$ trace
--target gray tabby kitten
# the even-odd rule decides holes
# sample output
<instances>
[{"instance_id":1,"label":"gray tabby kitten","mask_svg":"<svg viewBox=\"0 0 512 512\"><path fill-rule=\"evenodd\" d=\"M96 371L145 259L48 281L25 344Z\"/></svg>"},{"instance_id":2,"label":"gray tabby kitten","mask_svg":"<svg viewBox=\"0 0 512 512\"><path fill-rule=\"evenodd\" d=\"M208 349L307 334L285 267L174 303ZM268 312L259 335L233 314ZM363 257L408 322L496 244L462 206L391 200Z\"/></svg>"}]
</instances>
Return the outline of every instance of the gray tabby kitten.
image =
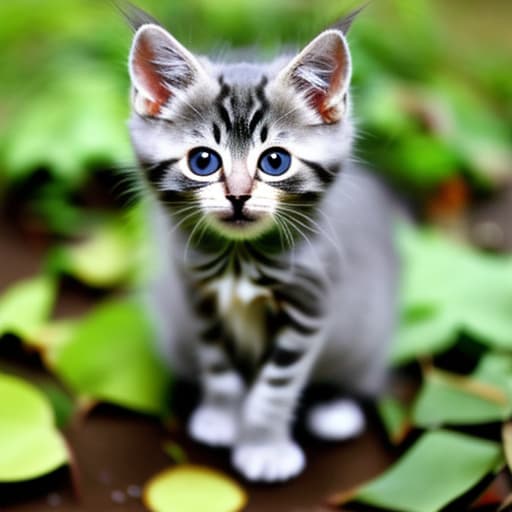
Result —
<instances>
[{"instance_id":1,"label":"gray tabby kitten","mask_svg":"<svg viewBox=\"0 0 512 512\"><path fill-rule=\"evenodd\" d=\"M329 382L339 390L339 398L315 405L308 413L307 426L315 435L332 440L349 438L364 429L364 417L355 402L342 398L341 393L364 396L377 394L383 385L386 355L395 317L396 264L391 235L392 204L382 185L351 162L350 155L354 130L350 110L349 87L352 67L348 45L343 30L326 29L296 56L282 56L269 63L222 63L194 55L158 24L150 22L138 26L129 60L132 89L131 137L145 180L153 214L154 237L161 257L159 275L151 290L152 311L157 315L165 352L177 374L199 380L203 396L187 427L192 438L209 445L232 447L232 463L246 478L256 481L282 481L299 474L306 464L303 451L291 436L291 426L300 396L307 384Z\"/></svg>"}]
</instances>

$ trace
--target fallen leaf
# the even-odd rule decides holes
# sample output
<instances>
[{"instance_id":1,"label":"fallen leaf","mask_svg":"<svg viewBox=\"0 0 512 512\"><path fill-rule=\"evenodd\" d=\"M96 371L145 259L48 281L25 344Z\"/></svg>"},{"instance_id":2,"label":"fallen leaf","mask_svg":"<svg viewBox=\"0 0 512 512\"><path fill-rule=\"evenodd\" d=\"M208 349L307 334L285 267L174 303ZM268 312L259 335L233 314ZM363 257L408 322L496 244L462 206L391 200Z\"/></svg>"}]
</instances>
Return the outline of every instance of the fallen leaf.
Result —
<instances>
[{"instance_id":1,"label":"fallen leaf","mask_svg":"<svg viewBox=\"0 0 512 512\"><path fill-rule=\"evenodd\" d=\"M48 382L41 382L38 386L40 390L48 401L52 408L55 418L56 425L60 428L64 428L70 421L76 409L76 405L72 397L54 383Z\"/></svg>"},{"instance_id":2,"label":"fallen leaf","mask_svg":"<svg viewBox=\"0 0 512 512\"><path fill-rule=\"evenodd\" d=\"M218 472L206 467L190 465L182 465L165 470L149 481L144 490L143 498L145 506L152 512L235 512L240 511L245 507L248 498L245 492L238 484L228 477Z\"/></svg>"},{"instance_id":3,"label":"fallen leaf","mask_svg":"<svg viewBox=\"0 0 512 512\"><path fill-rule=\"evenodd\" d=\"M502 430L502 438L504 451L507 464L509 471L512 471L512 422L508 422L503 425Z\"/></svg>"},{"instance_id":4,"label":"fallen leaf","mask_svg":"<svg viewBox=\"0 0 512 512\"><path fill-rule=\"evenodd\" d=\"M50 368L54 367L56 356L66 343L68 343L72 338L74 330L79 320L64 319L62 320L56 320L45 323L31 330L25 339L25 343L39 352L46 365Z\"/></svg>"},{"instance_id":5,"label":"fallen leaf","mask_svg":"<svg viewBox=\"0 0 512 512\"><path fill-rule=\"evenodd\" d=\"M7 333L13 334L23 339L29 336L31 332L40 327L48 318L54 305L56 294L56 284L54 279L46 276L39 276L37 277L21 281L9 288L0 298L0 336Z\"/></svg>"},{"instance_id":6,"label":"fallen leaf","mask_svg":"<svg viewBox=\"0 0 512 512\"><path fill-rule=\"evenodd\" d=\"M504 462L500 444L462 434L443 430L426 432L394 465L374 480L362 486L352 498L356 501L369 505L400 512L437 512L477 484L486 474L497 471Z\"/></svg>"},{"instance_id":7,"label":"fallen leaf","mask_svg":"<svg viewBox=\"0 0 512 512\"><path fill-rule=\"evenodd\" d=\"M139 284L146 281L148 276L152 275L155 259L152 249L148 242L148 233L151 229L148 225L149 214L144 200L117 216L98 216L88 228L80 241L58 246L51 251L47 260L48 269L56 273L62 273L68 275L89 286L96 288L108 288L116 286Z\"/></svg>"},{"instance_id":8,"label":"fallen leaf","mask_svg":"<svg viewBox=\"0 0 512 512\"><path fill-rule=\"evenodd\" d=\"M18 378L4 374L0 374L0 444L0 482L14 482L35 478L51 472L69 462L69 456L65 441L55 426L55 421L51 407L41 392L28 383Z\"/></svg>"},{"instance_id":9,"label":"fallen leaf","mask_svg":"<svg viewBox=\"0 0 512 512\"><path fill-rule=\"evenodd\" d=\"M83 241L55 248L49 256L49 265L51 269L71 276L80 281L94 288L108 288L128 282L134 267L133 254L133 249L130 245L130 241L124 236L121 229L114 223L104 223L90 232Z\"/></svg>"},{"instance_id":10,"label":"fallen leaf","mask_svg":"<svg viewBox=\"0 0 512 512\"><path fill-rule=\"evenodd\" d=\"M430 427L450 424L455 425L476 424L502 420L512 413L512 403L504 390L498 387L472 376L461 376L438 370L433 369L427 372L425 382L417 397L412 410L413 423L417 426L424 427Z\"/></svg>"},{"instance_id":11,"label":"fallen leaf","mask_svg":"<svg viewBox=\"0 0 512 512\"><path fill-rule=\"evenodd\" d=\"M165 414L171 376L156 352L155 334L144 309L137 301L127 299L104 303L95 309L74 327L71 338L54 353L54 369L58 376L76 393L90 399L105 401L146 413L158 415Z\"/></svg>"},{"instance_id":12,"label":"fallen leaf","mask_svg":"<svg viewBox=\"0 0 512 512\"><path fill-rule=\"evenodd\" d=\"M401 402L394 398L390 397L380 399L377 405L378 413L385 428L389 439L391 443L398 445L403 441L411 427L410 423L409 412Z\"/></svg>"},{"instance_id":13,"label":"fallen leaf","mask_svg":"<svg viewBox=\"0 0 512 512\"><path fill-rule=\"evenodd\" d=\"M512 350L512 257L486 254L451 240L432 230L415 230L411 228L403 228L399 238L404 260L402 319L390 357L395 365L404 364L421 357L434 355L445 351L455 343L461 333L465 333L491 348L502 350Z\"/></svg>"}]
</instances>

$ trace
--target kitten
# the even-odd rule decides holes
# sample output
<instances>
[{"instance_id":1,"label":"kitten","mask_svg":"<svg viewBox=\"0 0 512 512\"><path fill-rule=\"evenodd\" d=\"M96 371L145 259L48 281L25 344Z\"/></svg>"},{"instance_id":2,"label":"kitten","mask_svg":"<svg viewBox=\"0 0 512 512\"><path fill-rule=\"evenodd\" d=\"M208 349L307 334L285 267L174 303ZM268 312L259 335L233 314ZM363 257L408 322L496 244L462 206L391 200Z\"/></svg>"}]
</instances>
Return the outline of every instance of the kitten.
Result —
<instances>
[{"instance_id":1,"label":"kitten","mask_svg":"<svg viewBox=\"0 0 512 512\"><path fill-rule=\"evenodd\" d=\"M295 56L282 56L266 64L248 62L224 63L193 55L162 27L144 18L138 22L129 61L132 90L131 137L151 202L154 237L161 258L159 275L151 290L152 311L157 315L166 354L176 374L197 379L202 387L202 400L190 419L188 430L193 438L208 445L232 447L232 463L250 481L284 481L300 473L306 464L303 451L290 435L294 413L306 385L326 382L337 387L340 398L316 405L308 412L307 425L314 434L327 439L345 439L361 432L365 419L355 402L341 398L343 393L359 396L376 395L384 384L386 356L395 318L397 264L392 243L392 207L389 195L377 180L353 164L350 157L354 133L349 96L352 63L344 31L332 28L323 32Z\"/></svg>"}]
</instances>

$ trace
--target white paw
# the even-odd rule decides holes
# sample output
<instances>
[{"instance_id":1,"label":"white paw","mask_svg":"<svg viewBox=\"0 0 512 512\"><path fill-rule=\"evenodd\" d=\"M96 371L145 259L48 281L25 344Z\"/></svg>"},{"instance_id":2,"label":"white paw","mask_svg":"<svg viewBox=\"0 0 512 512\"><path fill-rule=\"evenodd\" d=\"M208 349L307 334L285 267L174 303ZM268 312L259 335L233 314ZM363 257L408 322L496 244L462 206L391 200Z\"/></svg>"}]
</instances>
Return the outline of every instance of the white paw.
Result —
<instances>
[{"instance_id":1,"label":"white paw","mask_svg":"<svg viewBox=\"0 0 512 512\"><path fill-rule=\"evenodd\" d=\"M227 408L211 405L200 405L193 413L189 421L188 428L189 435L197 441L211 446L222 447L228 447L233 445L237 437L238 429L238 425L236 409Z\"/></svg>"},{"instance_id":2,"label":"white paw","mask_svg":"<svg viewBox=\"0 0 512 512\"><path fill-rule=\"evenodd\" d=\"M298 475L305 468L305 459L303 451L297 444L290 440L282 440L282 441L260 444L256 443L252 444L241 444L234 449L232 460L233 464L238 471L249 480L253 481L270 482L278 482L287 480Z\"/></svg>"},{"instance_id":3,"label":"white paw","mask_svg":"<svg viewBox=\"0 0 512 512\"><path fill-rule=\"evenodd\" d=\"M316 405L309 412L307 416L306 425L311 433L321 439L332 441L340 441L355 437L363 432L366 424L363 412L357 403L351 400L343 399L339 399L333 401Z\"/></svg>"}]
</instances>

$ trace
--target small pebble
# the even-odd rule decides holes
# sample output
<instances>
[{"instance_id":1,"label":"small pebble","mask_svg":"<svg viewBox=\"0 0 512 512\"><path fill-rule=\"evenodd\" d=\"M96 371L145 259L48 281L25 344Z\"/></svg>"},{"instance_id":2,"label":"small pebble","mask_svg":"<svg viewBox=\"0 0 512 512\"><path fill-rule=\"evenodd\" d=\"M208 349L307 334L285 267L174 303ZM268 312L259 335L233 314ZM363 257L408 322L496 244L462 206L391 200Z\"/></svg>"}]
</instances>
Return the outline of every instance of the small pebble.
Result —
<instances>
[{"instance_id":1,"label":"small pebble","mask_svg":"<svg viewBox=\"0 0 512 512\"><path fill-rule=\"evenodd\" d=\"M52 493L47 496L47 504L52 507L57 507L61 505L62 501L62 500L59 494L55 493Z\"/></svg>"},{"instance_id":2,"label":"small pebble","mask_svg":"<svg viewBox=\"0 0 512 512\"><path fill-rule=\"evenodd\" d=\"M127 494L132 498L133 498L137 499L141 497L142 492L141 488L137 485L129 485L127 489Z\"/></svg>"},{"instance_id":3,"label":"small pebble","mask_svg":"<svg viewBox=\"0 0 512 512\"><path fill-rule=\"evenodd\" d=\"M111 494L111 501L117 504L124 504L126 501L126 497L123 491L118 490L114 490Z\"/></svg>"}]
</instances>

